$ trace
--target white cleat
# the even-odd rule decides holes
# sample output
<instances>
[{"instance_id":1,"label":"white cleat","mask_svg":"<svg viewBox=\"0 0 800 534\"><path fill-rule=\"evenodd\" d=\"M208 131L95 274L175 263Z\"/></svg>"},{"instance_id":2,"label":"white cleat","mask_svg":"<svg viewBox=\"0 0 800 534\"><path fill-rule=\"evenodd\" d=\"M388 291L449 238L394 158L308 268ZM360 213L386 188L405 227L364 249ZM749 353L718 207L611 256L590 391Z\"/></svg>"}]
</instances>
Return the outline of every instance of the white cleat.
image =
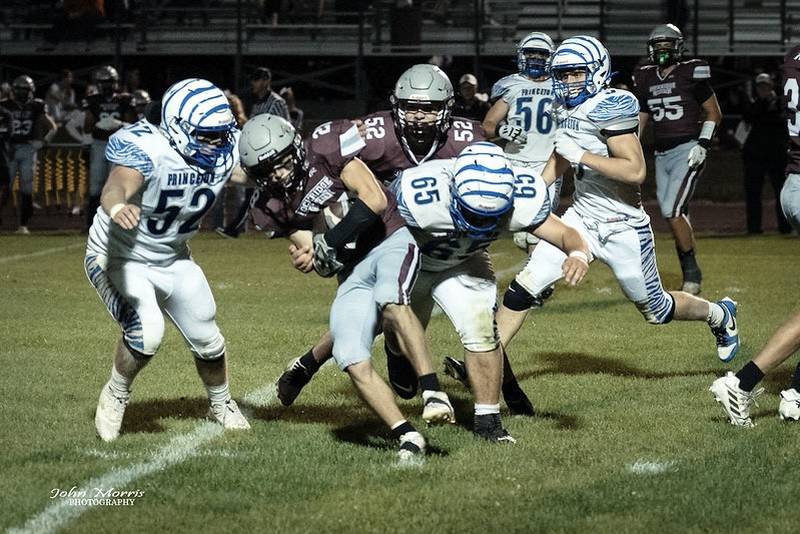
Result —
<instances>
[{"instance_id":1,"label":"white cleat","mask_svg":"<svg viewBox=\"0 0 800 534\"><path fill-rule=\"evenodd\" d=\"M15 233L19 235L30 235L31 233L28 227L26 226L19 226Z\"/></svg>"},{"instance_id":2,"label":"white cleat","mask_svg":"<svg viewBox=\"0 0 800 534\"><path fill-rule=\"evenodd\" d=\"M225 403L211 404L209 411L209 418L217 421L227 430L249 430L251 426L241 412L236 402L232 398Z\"/></svg>"},{"instance_id":3,"label":"white cleat","mask_svg":"<svg viewBox=\"0 0 800 534\"><path fill-rule=\"evenodd\" d=\"M779 416L784 420L800 420L800 393L796 390L792 388L792 389L785 390L780 393Z\"/></svg>"},{"instance_id":4,"label":"white cleat","mask_svg":"<svg viewBox=\"0 0 800 534\"><path fill-rule=\"evenodd\" d=\"M399 437L400 445L397 455L400 462L406 464L422 461L425 454L426 446L426 442L423 436L418 432L408 432Z\"/></svg>"},{"instance_id":5,"label":"white cleat","mask_svg":"<svg viewBox=\"0 0 800 534\"><path fill-rule=\"evenodd\" d=\"M750 407L757 404L756 399L764 390L764 388L760 388L752 392L746 392L739 387L739 380L732 372L728 372L726 375L714 381L709 389L723 408L732 425L746 427L751 427L755 426L750 416Z\"/></svg>"},{"instance_id":6,"label":"white cleat","mask_svg":"<svg viewBox=\"0 0 800 534\"><path fill-rule=\"evenodd\" d=\"M681 291L688 293L695 296L700 294L701 290L701 284L697 282L685 281L684 280Z\"/></svg>"},{"instance_id":7,"label":"white cleat","mask_svg":"<svg viewBox=\"0 0 800 534\"><path fill-rule=\"evenodd\" d=\"M119 435L120 430L125 410L129 399L116 397L111 391L109 383L106 383L101 391L95 415L95 425L97 433L102 440L108 442L115 440Z\"/></svg>"},{"instance_id":8,"label":"white cleat","mask_svg":"<svg viewBox=\"0 0 800 534\"><path fill-rule=\"evenodd\" d=\"M422 416L426 423L430 425L452 423L456 422L453 408L446 393L439 391L423 391L424 404Z\"/></svg>"}]
</instances>

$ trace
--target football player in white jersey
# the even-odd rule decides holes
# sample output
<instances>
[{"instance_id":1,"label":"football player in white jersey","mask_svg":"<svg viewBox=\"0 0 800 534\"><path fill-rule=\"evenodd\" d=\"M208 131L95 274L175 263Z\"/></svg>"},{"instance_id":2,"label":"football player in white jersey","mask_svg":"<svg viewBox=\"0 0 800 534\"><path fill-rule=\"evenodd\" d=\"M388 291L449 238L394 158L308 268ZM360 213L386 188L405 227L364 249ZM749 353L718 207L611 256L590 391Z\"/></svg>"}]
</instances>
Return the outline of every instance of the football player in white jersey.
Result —
<instances>
[{"instance_id":1,"label":"football player in white jersey","mask_svg":"<svg viewBox=\"0 0 800 534\"><path fill-rule=\"evenodd\" d=\"M556 127L551 113L553 102L553 89L548 70L549 61L555 47L551 38L543 32L532 32L522 39L517 46L517 64L519 72L502 78L494 84L491 94L492 107L482 123L487 136L506 140L505 150L508 157L515 165L529 167L540 174L552 153ZM526 250L538 240L530 234L522 232L514 234L514 240L517 245ZM550 196L555 210L558 206L562 179L558 178L550 187Z\"/></svg>"},{"instance_id":2,"label":"football player in white jersey","mask_svg":"<svg viewBox=\"0 0 800 534\"><path fill-rule=\"evenodd\" d=\"M465 350L468 381L475 397L474 431L477 436L496 442L515 442L502 427L499 410L499 400L503 370L503 355L494 321L497 297L496 281L487 248L504 231L531 231L564 251L565 257L561 264L561 274L573 285L580 283L588 269L588 246L578 233L552 214L547 182L531 169L523 167L512 168L501 149L493 143L481 142L467 146L456 159L433 160L404 171L391 185L400 212L419 245L422 256L421 269L411 296L411 307L424 326L429 322L434 302L440 306L458 332ZM295 267L308 266L311 259L295 256Z\"/></svg>"},{"instance_id":3,"label":"football player in white jersey","mask_svg":"<svg viewBox=\"0 0 800 534\"><path fill-rule=\"evenodd\" d=\"M740 350L736 314L736 303L728 297L714 304L681 291L666 292L663 288L657 268L653 236L648 217L641 205L640 185L645 179L645 161L637 135L639 106L636 98L628 91L608 88L610 73L610 57L604 46L594 37L578 36L567 39L558 47L551 60L551 71L558 110L555 151L545 170L545 174L552 173L551 165L558 176L571 164L575 172L574 205L564 214L563 221L576 228L589 244L592 255L610 266L627 298L634 303L650 324L664 324L674 320L707 321L716 339L718 357L727 363ZM522 325L533 298L560 278L564 253L548 243L541 243L534 251L527 265L512 283L497 316L502 344L506 346Z\"/></svg>"},{"instance_id":4,"label":"football player in white jersey","mask_svg":"<svg viewBox=\"0 0 800 534\"><path fill-rule=\"evenodd\" d=\"M111 135L106 151L106 159L114 165L102 192L101 205L90 229L85 260L86 274L110 313L121 327L122 335L117 347L110 379L102 388L95 416L96 433L107 442L118 437L134 378L156 352L164 335L164 313L175 324L193 353L197 370L208 392L211 417L228 429L250 429L229 391L226 364L225 341L215 321L216 305L204 273L192 259L187 242L198 230L200 221L238 166L238 152L235 148L239 135L233 115L223 92L207 80L187 79L170 86L162 100L161 124L157 127L143 119Z\"/></svg>"}]
</instances>

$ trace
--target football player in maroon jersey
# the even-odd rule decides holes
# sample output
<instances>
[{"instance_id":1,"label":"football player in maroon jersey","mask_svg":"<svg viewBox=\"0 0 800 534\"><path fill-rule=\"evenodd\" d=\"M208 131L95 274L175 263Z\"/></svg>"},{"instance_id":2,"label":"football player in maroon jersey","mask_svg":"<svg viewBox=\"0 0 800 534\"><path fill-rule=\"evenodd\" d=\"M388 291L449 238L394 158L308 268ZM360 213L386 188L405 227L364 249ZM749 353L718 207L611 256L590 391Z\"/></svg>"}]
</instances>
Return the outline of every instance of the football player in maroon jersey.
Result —
<instances>
[{"instance_id":1,"label":"football player in maroon jersey","mask_svg":"<svg viewBox=\"0 0 800 534\"><path fill-rule=\"evenodd\" d=\"M651 116L655 135L655 157L657 192L660 208L672 231L683 274L682 291L697 295L701 291L702 274L695 257L695 244L694 233L688 217L689 203L704 165L714 131L721 121L721 112L713 89L710 84L710 67L706 61L698 59L683 60L684 40L681 31L672 24L658 25L651 33L648 42L648 54L651 64L640 67L634 73L635 91L640 103L640 135Z\"/></svg>"}]
</instances>

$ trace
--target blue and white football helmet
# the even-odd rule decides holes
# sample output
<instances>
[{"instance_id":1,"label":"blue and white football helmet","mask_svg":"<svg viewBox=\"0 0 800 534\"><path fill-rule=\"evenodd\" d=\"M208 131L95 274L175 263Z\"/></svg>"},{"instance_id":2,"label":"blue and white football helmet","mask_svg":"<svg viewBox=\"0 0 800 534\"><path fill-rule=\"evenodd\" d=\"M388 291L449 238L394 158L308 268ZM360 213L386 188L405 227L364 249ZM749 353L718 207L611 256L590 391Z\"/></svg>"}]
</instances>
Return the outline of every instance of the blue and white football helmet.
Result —
<instances>
[{"instance_id":1,"label":"blue and white football helmet","mask_svg":"<svg viewBox=\"0 0 800 534\"><path fill-rule=\"evenodd\" d=\"M550 58L555 48L553 41L547 34L540 32L532 32L522 39L517 46L517 65L520 74L528 76L532 78L539 78L548 74L548 67Z\"/></svg>"},{"instance_id":2,"label":"blue and white football helmet","mask_svg":"<svg viewBox=\"0 0 800 534\"><path fill-rule=\"evenodd\" d=\"M599 40L590 36L576 36L567 39L560 44L551 58L550 70L553 82L553 90L558 103L569 108L575 107L596 94L606 86L610 80L611 75L610 66L610 57L607 50ZM584 82L570 83L562 81L562 74L577 70L583 70L587 73Z\"/></svg>"},{"instance_id":3,"label":"blue and white football helmet","mask_svg":"<svg viewBox=\"0 0 800 534\"><path fill-rule=\"evenodd\" d=\"M162 99L161 120L160 127L174 149L180 153L188 162L206 170L210 170L218 166L232 165L235 145L235 136L236 122L227 99L223 92L208 80L193 78L183 80L172 85L165 93Z\"/></svg>"},{"instance_id":4,"label":"blue and white football helmet","mask_svg":"<svg viewBox=\"0 0 800 534\"><path fill-rule=\"evenodd\" d=\"M511 165L502 149L494 143L478 142L468 146L459 153L453 169L453 180L451 184L451 200L450 211L457 230L464 232L469 237L474 239L489 238L496 230L499 218L513 208L515 178Z\"/></svg>"}]
</instances>

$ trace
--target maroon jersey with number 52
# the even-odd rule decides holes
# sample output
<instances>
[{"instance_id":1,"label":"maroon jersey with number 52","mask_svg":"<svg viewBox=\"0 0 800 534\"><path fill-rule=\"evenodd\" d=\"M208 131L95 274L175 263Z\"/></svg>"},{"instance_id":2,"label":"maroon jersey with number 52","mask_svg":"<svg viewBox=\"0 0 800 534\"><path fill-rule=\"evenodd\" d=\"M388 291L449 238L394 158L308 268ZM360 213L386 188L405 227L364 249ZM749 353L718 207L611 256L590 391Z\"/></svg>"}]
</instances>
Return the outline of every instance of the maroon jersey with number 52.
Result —
<instances>
[{"instance_id":1,"label":"maroon jersey with number 52","mask_svg":"<svg viewBox=\"0 0 800 534\"><path fill-rule=\"evenodd\" d=\"M697 59L678 62L667 75L663 76L656 65L645 65L638 68L633 75L636 95L639 101L641 111L651 114L653 122L656 150L663 151L697 138L700 132L702 112L702 103L715 94L710 84L710 67L706 61Z\"/></svg>"},{"instance_id":2,"label":"maroon jersey with number 52","mask_svg":"<svg viewBox=\"0 0 800 534\"><path fill-rule=\"evenodd\" d=\"M785 56L782 69L784 99L786 103L787 121L789 136L789 149L786 174L800 174L800 115L799 111L800 105L800 44L789 50Z\"/></svg>"},{"instance_id":3,"label":"maroon jersey with number 52","mask_svg":"<svg viewBox=\"0 0 800 534\"><path fill-rule=\"evenodd\" d=\"M444 137L432 149L430 154L413 154L397 135L392 113L388 111L381 111L366 116L362 119L366 128L364 138L358 135L350 120L338 120L324 123L315 129L309 141L315 144L315 151L332 161L357 157L365 163L380 181L388 183L394 179L396 173L432 159L443 159L456 157L466 146L472 143L485 140L485 135L480 122L464 118L455 117L451 126Z\"/></svg>"}]
</instances>

